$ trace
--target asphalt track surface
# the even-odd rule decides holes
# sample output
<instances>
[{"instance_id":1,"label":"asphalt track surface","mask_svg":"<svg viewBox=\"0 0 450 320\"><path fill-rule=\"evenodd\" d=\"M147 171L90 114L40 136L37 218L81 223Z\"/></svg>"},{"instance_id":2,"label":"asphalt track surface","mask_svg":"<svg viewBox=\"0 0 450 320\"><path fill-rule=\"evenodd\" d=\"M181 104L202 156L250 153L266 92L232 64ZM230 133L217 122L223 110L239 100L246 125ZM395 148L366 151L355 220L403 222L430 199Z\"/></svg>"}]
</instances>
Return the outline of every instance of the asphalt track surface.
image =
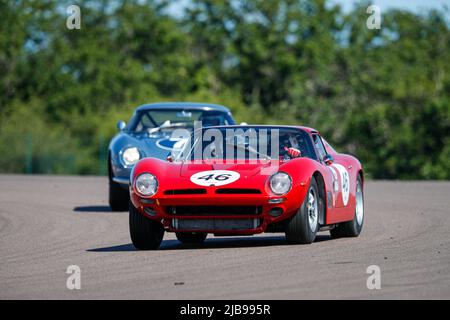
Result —
<instances>
[{"instance_id":1,"label":"asphalt track surface","mask_svg":"<svg viewBox=\"0 0 450 320\"><path fill-rule=\"evenodd\" d=\"M450 182L367 182L365 186L365 226L360 238L331 239L328 232L322 232L312 245L287 245L283 234L267 234L248 237L220 238L209 237L204 244L195 246L181 245L172 234L166 233L161 249L157 251L136 251L130 242L127 212L110 212L107 203L107 178L90 177L0 176L0 299L193 299L408 299L450 299ZM66 286L68 265L78 265L81 269L81 290L68 290ZM381 271L381 290L368 290L367 285L367 268L371 265L378 265Z\"/></svg>"}]
</instances>

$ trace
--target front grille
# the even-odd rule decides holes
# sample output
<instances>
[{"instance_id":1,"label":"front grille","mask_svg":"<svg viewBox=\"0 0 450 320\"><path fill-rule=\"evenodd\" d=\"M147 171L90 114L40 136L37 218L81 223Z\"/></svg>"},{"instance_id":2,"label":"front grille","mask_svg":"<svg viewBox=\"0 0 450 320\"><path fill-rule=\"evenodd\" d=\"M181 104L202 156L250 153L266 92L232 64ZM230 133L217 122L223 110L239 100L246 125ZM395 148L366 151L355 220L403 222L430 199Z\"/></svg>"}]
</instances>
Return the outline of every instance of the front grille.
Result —
<instances>
[{"instance_id":1,"label":"front grille","mask_svg":"<svg viewBox=\"0 0 450 320\"><path fill-rule=\"evenodd\" d=\"M261 191L257 189L236 188L235 188L221 188L223 189L218 189L216 190L216 194L261 194Z\"/></svg>"},{"instance_id":2,"label":"front grille","mask_svg":"<svg viewBox=\"0 0 450 320\"><path fill-rule=\"evenodd\" d=\"M175 189L173 190L167 190L163 193L166 195L188 195L201 194L205 194L207 193L206 189Z\"/></svg>"},{"instance_id":3,"label":"front grille","mask_svg":"<svg viewBox=\"0 0 450 320\"><path fill-rule=\"evenodd\" d=\"M178 230L187 230L222 231L229 231L244 230L253 229L259 227L260 223L260 219L193 219L173 219L172 223L172 227Z\"/></svg>"},{"instance_id":4,"label":"front grille","mask_svg":"<svg viewBox=\"0 0 450 320\"><path fill-rule=\"evenodd\" d=\"M216 216L237 215L258 215L262 213L262 207L258 206L173 206L167 208L169 214L174 214L182 216L211 216L218 215Z\"/></svg>"}]
</instances>

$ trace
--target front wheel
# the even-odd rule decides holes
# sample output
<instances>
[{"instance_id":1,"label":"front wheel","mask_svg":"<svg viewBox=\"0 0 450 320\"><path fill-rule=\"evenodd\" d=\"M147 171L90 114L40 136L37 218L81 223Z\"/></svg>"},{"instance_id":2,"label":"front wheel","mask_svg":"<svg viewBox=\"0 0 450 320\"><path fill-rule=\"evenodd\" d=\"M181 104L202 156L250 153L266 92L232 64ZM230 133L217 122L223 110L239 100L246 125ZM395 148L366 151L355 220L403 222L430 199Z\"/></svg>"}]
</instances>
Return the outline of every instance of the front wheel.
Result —
<instances>
[{"instance_id":1,"label":"front wheel","mask_svg":"<svg viewBox=\"0 0 450 320\"><path fill-rule=\"evenodd\" d=\"M200 243L204 242L207 236L207 233L202 233L184 232L177 232L176 235L177 239L181 242L184 243L188 243L193 244Z\"/></svg>"},{"instance_id":2,"label":"front wheel","mask_svg":"<svg viewBox=\"0 0 450 320\"><path fill-rule=\"evenodd\" d=\"M364 206L363 187L361 177L359 174L358 176L356 184L355 209L354 216L353 220L346 222L338 224L334 229L330 230L330 233L333 238L350 237L357 237L361 232L363 227L364 217Z\"/></svg>"},{"instance_id":3,"label":"front wheel","mask_svg":"<svg viewBox=\"0 0 450 320\"><path fill-rule=\"evenodd\" d=\"M285 232L287 241L293 244L309 244L314 241L319 228L319 222L320 211L322 206L320 205L321 201L316 180L312 178L304 200L296 215L288 222Z\"/></svg>"},{"instance_id":4,"label":"front wheel","mask_svg":"<svg viewBox=\"0 0 450 320\"><path fill-rule=\"evenodd\" d=\"M129 190L125 189L119 184L115 182L110 178L109 181L109 204L112 211L127 211L128 209L128 204L130 199L129 196Z\"/></svg>"},{"instance_id":5,"label":"front wheel","mask_svg":"<svg viewBox=\"0 0 450 320\"><path fill-rule=\"evenodd\" d=\"M138 211L130 201L129 206L129 226L131 239L133 244L137 249L144 250L154 250L158 249L162 241L164 234L164 229L163 225L159 222L145 217L141 214Z\"/></svg>"}]
</instances>

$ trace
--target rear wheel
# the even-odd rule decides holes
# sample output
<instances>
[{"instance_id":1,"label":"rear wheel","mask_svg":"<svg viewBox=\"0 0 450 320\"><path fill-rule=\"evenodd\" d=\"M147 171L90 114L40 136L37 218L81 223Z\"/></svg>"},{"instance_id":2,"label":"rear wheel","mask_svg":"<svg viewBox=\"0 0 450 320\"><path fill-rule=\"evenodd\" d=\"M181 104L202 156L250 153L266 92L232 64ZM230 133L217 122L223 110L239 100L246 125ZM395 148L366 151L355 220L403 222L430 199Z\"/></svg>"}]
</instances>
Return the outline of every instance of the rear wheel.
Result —
<instances>
[{"instance_id":1,"label":"rear wheel","mask_svg":"<svg viewBox=\"0 0 450 320\"><path fill-rule=\"evenodd\" d=\"M200 243L204 242L207 236L207 233L202 233L184 232L178 232L180 233L176 233L176 236L179 241L183 243L192 243L190 244L196 243Z\"/></svg>"},{"instance_id":2,"label":"rear wheel","mask_svg":"<svg viewBox=\"0 0 450 320\"><path fill-rule=\"evenodd\" d=\"M354 217L352 221L350 221L338 224L334 229L330 230L330 233L333 238L348 237L357 237L361 233L363 225L364 219L364 210L363 187L361 177L362 176L358 175L356 186L356 199Z\"/></svg>"},{"instance_id":3,"label":"rear wheel","mask_svg":"<svg viewBox=\"0 0 450 320\"><path fill-rule=\"evenodd\" d=\"M137 249L144 250L154 250L158 249L162 241L164 234L164 230L163 225L159 222L145 217L141 214L138 211L130 201L129 208L129 226L131 239L133 244Z\"/></svg>"},{"instance_id":4,"label":"rear wheel","mask_svg":"<svg viewBox=\"0 0 450 320\"><path fill-rule=\"evenodd\" d=\"M321 201L316 180L312 178L306 195L304 200L296 215L288 222L285 232L287 241L293 244L309 244L313 242L319 229L319 222L320 211L322 206L320 205Z\"/></svg>"}]
</instances>

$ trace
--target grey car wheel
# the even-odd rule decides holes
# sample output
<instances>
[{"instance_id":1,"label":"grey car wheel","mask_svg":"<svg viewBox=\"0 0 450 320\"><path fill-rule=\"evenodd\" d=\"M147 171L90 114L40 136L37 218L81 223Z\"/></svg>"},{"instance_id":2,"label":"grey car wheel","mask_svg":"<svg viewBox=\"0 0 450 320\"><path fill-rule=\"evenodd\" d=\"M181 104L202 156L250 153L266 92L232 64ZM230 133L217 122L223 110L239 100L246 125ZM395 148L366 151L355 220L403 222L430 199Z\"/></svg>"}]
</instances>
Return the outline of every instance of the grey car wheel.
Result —
<instances>
[{"instance_id":1,"label":"grey car wheel","mask_svg":"<svg viewBox=\"0 0 450 320\"><path fill-rule=\"evenodd\" d=\"M112 211L127 211L128 209L128 203L130 199L129 196L129 191L125 189L119 184L114 182L115 181L110 180L109 185L109 204Z\"/></svg>"},{"instance_id":2,"label":"grey car wheel","mask_svg":"<svg viewBox=\"0 0 450 320\"><path fill-rule=\"evenodd\" d=\"M130 199L129 194L129 190L123 187L117 183L112 180L112 175L113 177L111 166L111 162L109 159L108 163L109 181L109 204L112 211L127 211Z\"/></svg>"},{"instance_id":3,"label":"grey car wheel","mask_svg":"<svg viewBox=\"0 0 450 320\"><path fill-rule=\"evenodd\" d=\"M185 232L177 232L176 235L177 238L180 242L185 243L191 244L200 243L204 242L207 236L207 233L203 233Z\"/></svg>"}]
</instances>

